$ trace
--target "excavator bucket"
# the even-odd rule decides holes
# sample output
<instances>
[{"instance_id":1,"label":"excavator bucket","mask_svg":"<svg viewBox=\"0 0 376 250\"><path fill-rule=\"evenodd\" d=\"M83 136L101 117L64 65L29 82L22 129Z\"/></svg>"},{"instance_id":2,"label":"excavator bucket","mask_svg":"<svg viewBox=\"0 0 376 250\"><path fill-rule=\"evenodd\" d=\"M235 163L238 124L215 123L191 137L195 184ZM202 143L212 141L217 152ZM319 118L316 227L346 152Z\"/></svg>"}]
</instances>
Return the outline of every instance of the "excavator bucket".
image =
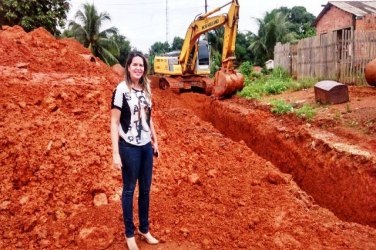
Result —
<instances>
[{"instance_id":1,"label":"excavator bucket","mask_svg":"<svg viewBox=\"0 0 376 250\"><path fill-rule=\"evenodd\" d=\"M234 94L236 91L241 90L244 86L244 76L238 72L234 70L230 69L225 69L221 68L220 70L216 72L215 77L214 84L212 88L212 96L217 97L222 97Z\"/></svg>"}]
</instances>

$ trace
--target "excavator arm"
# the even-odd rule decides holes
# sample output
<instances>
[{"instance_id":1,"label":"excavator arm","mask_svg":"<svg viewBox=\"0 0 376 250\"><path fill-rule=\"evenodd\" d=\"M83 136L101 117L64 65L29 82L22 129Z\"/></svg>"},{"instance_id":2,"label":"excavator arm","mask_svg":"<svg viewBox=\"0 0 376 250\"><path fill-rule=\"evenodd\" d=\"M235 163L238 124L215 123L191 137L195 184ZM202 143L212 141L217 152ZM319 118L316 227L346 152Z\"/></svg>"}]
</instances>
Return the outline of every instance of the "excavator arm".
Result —
<instances>
[{"instance_id":1,"label":"excavator arm","mask_svg":"<svg viewBox=\"0 0 376 250\"><path fill-rule=\"evenodd\" d=\"M187 31L179 58L179 64L181 64L183 74L191 72L194 66L194 58L197 53L197 41L201 35L218 28L224 26L225 30L224 41L222 55L222 62L227 64L231 59L234 55L237 29L237 25L239 17L239 7L238 0L234 0L207 13L199 16L192 22ZM219 11L223 8L231 3L230 9L227 14L224 14L210 17L211 15Z\"/></svg>"},{"instance_id":2,"label":"excavator arm","mask_svg":"<svg viewBox=\"0 0 376 250\"><path fill-rule=\"evenodd\" d=\"M233 67L233 63L235 59L235 49L237 30L238 26L239 14L239 5L237 0L232 2L232 4L228 12L227 19L227 20L224 27L225 28L222 55L222 67L227 68L231 68Z\"/></svg>"},{"instance_id":3,"label":"excavator arm","mask_svg":"<svg viewBox=\"0 0 376 250\"><path fill-rule=\"evenodd\" d=\"M183 74L187 73L193 66L195 64L189 61L190 59L192 62L192 56L197 55L197 41L201 35L211 30L221 27L225 23L227 19L225 15L218 16L207 18L203 18L196 20L192 22L186 34L182 48L179 58L179 62L181 65Z\"/></svg>"},{"instance_id":4,"label":"excavator arm","mask_svg":"<svg viewBox=\"0 0 376 250\"><path fill-rule=\"evenodd\" d=\"M208 85L206 91L216 97L220 97L231 94L244 87L244 78L241 74L234 70L235 52L235 47L238 24L239 16L239 5L238 0L232 0L232 1L205 14L199 16L192 22L187 31L181 52L179 56L178 61L181 66L182 71L182 75L191 74L193 73L198 53L197 41L201 35L207 32L218 28L224 25L224 38L222 54L222 62L221 69L216 73L213 86ZM227 14L212 16L211 15L221 10L221 9L230 4L231 5Z\"/></svg>"}]
</instances>

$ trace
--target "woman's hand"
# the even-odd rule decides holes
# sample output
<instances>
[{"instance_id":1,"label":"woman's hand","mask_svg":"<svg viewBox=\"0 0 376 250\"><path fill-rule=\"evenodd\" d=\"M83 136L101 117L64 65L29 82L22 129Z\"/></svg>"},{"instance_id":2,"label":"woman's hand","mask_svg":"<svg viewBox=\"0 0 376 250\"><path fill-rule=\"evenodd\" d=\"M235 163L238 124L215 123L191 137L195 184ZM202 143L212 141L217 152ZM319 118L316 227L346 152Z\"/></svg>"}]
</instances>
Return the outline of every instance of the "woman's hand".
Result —
<instances>
[{"instance_id":1,"label":"woman's hand","mask_svg":"<svg viewBox=\"0 0 376 250\"><path fill-rule=\"evenodd\" d=\"M113 162L114 168L118 169L120 170L122 166L120 155L119 153L114 153L113 156Z\"/></svg>"},{"instance_id":2,"label":"woman's hand","mask_svg":"<svg viewBox=\"0 0 376 250\"><path fill-rule=\"evenodd\" d=\"M157 157L160 157L160 153L158 147L158 143L156 141L152 141L153 154Z\"/></svg>"}]
</instances>

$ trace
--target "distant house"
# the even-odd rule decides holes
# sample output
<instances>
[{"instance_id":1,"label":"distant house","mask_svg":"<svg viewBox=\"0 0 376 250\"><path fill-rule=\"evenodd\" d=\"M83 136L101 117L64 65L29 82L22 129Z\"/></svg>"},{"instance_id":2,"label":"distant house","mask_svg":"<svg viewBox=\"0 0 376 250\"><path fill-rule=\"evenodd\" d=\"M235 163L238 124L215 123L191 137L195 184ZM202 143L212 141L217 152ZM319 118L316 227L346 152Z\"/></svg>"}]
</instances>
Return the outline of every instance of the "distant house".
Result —
<instances>
[{"instance_id":1,"label":"distant house","mask_svg":"<svg viewBox=\"0 0 376 250\"><path fill-rule=\"evenodd\" d=\"M328 79L337 81L348 84L361 83L365 83L364 73L365 65L370 61L376 58L376 0L371 1L329 1L324 7L313 23L316 28L316 36L303 39L293 44L277 44L274 50L274 57L275 67L280 66L288 70L292 76L298 79L309 78Z\"/></svg>"},{"instance_id":2,"label":"distant house","mask_svg":"<svg viewBox=\"0 0 376 250\"><path fill-rule=\"evenodd\" d=\"M370 30L376 30L376 1L329 1L315 20L313 24L316 28L317 35L324 34L330 31L355 30L363 31Z\"/></svg>"}]
</instances>

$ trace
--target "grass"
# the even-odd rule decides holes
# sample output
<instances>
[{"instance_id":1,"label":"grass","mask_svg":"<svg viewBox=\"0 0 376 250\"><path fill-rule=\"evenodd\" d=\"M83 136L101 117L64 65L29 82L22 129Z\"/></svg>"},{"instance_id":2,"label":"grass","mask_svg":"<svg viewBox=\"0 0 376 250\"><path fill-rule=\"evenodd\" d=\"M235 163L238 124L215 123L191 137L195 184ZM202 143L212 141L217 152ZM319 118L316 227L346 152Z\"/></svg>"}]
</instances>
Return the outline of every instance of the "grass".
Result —
<instances>
[{"instance_id":1,"label":"grass","mask_svg":"<svg viewBox=\"0 0 376 250\"><path fill-rule=\"evenodd\" d=\"M283 114L289 113L293 111L293 107L292 105L288 103L283 100L277 100L275 99L270 101L272 107L271 110L272 112L280 115Z\"/></svg>"},{"instance_id":2,"label":"grass","mask_svg":"<svg viewBox=\"0 0 376 250\"><path fill-rule=\"evenodd\" d=\"M300 108L295 110L295 113L298 117L303 118L309 121L312 121L316 113L315 108L309 105L305 104Z\"/></svg>"},{"instance_id":3,"label":"grass","mask_svg":"<svg viewBox=\"0 0 376 250\"><path fill-rule=\"evenodd\" d=\"M289 75L287 71L280 67L275 68L269 75L263 75L265 74L250 71L253 65L247 61L240 66L240 71L243 75L245 79L245 87L238 94L243 97L249 99L260 99L264 96L274 95L282 93L286 91L297 91L311 87L318 81L315 79L302 79L298 81L293 80ZM294 109L292 104L287 103L286 101L274 99L270 101L271 105L271 111L276 114L282 114L293 113L298 117L311 121L314 117L316 113L315 108L306 104L299 108Z\"/></svg>"},{"instance_id":4,"label":"grass","mask_svg":"<svg viewBox=\"0 0 376 250\"><path fill-rule=\"evenodd\" d=\"M294 113L297 117L304 119L308 121L312 121L316 113L316 112L315 108L307 104L305 104L301 107L296 109L294 109L292 104L290 104L283 100L278 99L274 99L270 101L271 106L271 112L272 112L279 115L290 113Z\"/></svg>"},{"instance_id":5,"label":"grass","mask_svg":"<svg viewBox=\"0 0 376 250\"><path fill-rule=\"evenodd\" d=\"M239 95L245 98L250 99L259 99L264 96L273 95L279 94L288 90L295 91L308 88L314 85L316 81L315 79L305 79L298 81L294 81L284 69L279 67L275 68L270 75L265 75L260 73L252 72L248 70L251 64L245 61L240 68L240 72L244 75L245 79L245 86L242 91L239 92Z\"/></svg>"}]
</instances>

